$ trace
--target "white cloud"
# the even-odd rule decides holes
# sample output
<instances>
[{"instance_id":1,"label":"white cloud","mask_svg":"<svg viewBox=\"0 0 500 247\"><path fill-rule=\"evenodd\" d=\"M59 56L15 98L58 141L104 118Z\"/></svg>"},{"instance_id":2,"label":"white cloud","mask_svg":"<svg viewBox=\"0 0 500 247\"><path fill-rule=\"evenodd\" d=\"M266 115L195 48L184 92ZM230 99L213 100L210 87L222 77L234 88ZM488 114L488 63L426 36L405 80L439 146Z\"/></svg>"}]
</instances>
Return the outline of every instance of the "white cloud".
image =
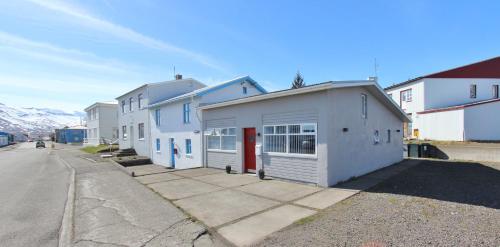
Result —
<instances>
[{"instance_id":1,"label":"white cloud","mask_svg":"<svg viewBox=\"0 0 500 247\"><path fill-rule=\"evenodd\" d=\"M165 42L142 34L130 29L99 18L92 15L82 8L70 5L65 2L44 0L28 0L42 7L68 15L77 19L84 25L89 27L115 36L119 38L143 45L150 48L167 52L173 52L182 55L199 63L214 69L225 72L226 70L223 68L213 60L203 55Z\"/></svg>"},{"instance_id":2,"label":"white cloud","mask_svg":"<svg viewBox=\"0 0 500 247\"><path fill-rule=\"evenodd\" d=\"M69 65L79 68L84 68L116 73L130 73L133 68L133 66L126 65L117 61L102 58L94 54L72 49L66 49L49 44L30 40L4 32L0 31L0 50L4 52L13 52L15 53L65 65Z\"/></svg>"}]
</instances>

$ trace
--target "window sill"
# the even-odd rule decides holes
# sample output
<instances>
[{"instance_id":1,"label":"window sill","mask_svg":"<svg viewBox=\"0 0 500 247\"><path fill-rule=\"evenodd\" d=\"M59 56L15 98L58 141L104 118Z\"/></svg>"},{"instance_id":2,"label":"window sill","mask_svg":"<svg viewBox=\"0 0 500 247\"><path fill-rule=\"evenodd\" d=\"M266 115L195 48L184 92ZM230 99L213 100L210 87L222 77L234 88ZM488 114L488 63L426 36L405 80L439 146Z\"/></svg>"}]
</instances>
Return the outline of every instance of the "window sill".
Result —
<instances>
[{"instance_id":1,"label":"window sill","mask_svg":"<svg viewBox=\"0 0 500 247\"><path fill-rule=\"evenodd\" d=\"M146 139L142 138L139 138L138 141L144 141Z\"/></svg>"},{"instance_id":2,"label":"window sill","mask_svg":"<svg viewBox=\"0 0 500 247\"><path fill-rule=\"evenodd\" d=\"M263 154L271 156L282 157L296 158L311 159L318 159L317 154L298 154L282 153L264 152Z\"/></svg>"},{"instance_id":3,"label":"window sill","mask_svg":"<svg viewBox=\"0 0 500 247\"><path fill-rule=\"evenodd\" d=\"M156 151L157 154L161 154L161 151Z\"/></svg>"},{"instance_id":4,"label":"window sill","mask_svg":"<svg viewBox=\"0 0 500 247\"><path fill-rule=\"evenodd\" d=\"M186 154L185 157L188 158L193 158L193 155L191 154Z\"/></svg>"},{"instance_id":5,"label":"window sill","mask_svg":"<svg viewBox=\"0 0 500 247\"><path fill-rule=\"evenodd\" d=\"M227 153L236 153L236 150L219 150L211 149L207 149L207 152L212 152Z\"/></svg>"}]
</instances>

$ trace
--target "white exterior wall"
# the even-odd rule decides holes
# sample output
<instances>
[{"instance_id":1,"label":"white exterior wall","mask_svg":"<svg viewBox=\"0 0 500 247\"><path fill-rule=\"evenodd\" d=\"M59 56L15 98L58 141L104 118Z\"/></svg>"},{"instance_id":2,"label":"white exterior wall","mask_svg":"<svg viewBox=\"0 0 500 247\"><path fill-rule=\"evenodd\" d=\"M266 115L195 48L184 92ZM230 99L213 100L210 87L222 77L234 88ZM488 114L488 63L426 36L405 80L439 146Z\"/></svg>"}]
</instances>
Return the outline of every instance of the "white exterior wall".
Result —
<instances>
[{"instance_id":1,"label":"white exterior wall","mask_svg":"<svg viewBox=\"0 0 500 247\"><path fill-rule=\"evenodd\" d=\"M170 142L170 138L174 138L174 144L177 150L175 157L175 169L184 169L202 166L202 154L201 111L196 110L198 105L203 104L219 102L244 97L260 94L262 93L249 83L241 84L237 83L207 93L203 95L166 104L159 107L161 116L161 125L156 127L155 120L155 108L150 109L151 129L151 138L150 142L151 146L153 163L169 167L172 167ZM190 102L190 123L186 124L183 121L183 104ZM191 155L187 155L185 151L186 147L185 143L187 139L191 139ZM160 152L156 152L156 139L160 138ZM243 86L247 87L247 94L243 94Z\"/></svg>"},{"instance_id":2,"label":"white exterior wall","mask_svg":"<svg viewBox=\"0 0 500 247\"><path fill-rule=\"evenodd\" d=\"M464 118L465 140L471 140L496 141L500 140L500 102L496 102L492 103L484 104L471 107L464 108Z\"/></svg>"},{"instance_id":3,"label":"white exterior wall","mask_svg":"<svg viewBox=\"0 0 500 247\"><path fill-rule=\"evenodd\" d=\"M407 114L411 114L412 123L410 125L412 129L419 129L420 127L417 118L417 112L423 111L426 109L425 104L425 97L426 97L425 93L427 85L424 80L419 80L403 86L393 89L385 91L388 94L392 94L392 98ZM412 89L412 102L401 102L400 97L401 91L407 90ZM411 129L410 131L413 136L413 132Z\"/></svg>"},{"instance_id":4,"label":"white exterior wall","mask_svg":"<svg viewBox=\"0 0 500 247\"><path fill-rule=\"evenodd\" d=\"M8 144L8 136L0 135L0 147L7 146Z\"/></svg>"},{"instance_id":5,"label":"white exterior wall","mask_svg":"<svg viewBox=\"0 0 500 247\"><path fill-rule=\"evenodd\" d=\"M149 104L178 96L193 91L206 85L192 79L184 79L182 80L178 80L149 84L139 88L117 98L118 102L118 119L119 139L120 149L130 148L134 148L138 155L152 157L151 134L150 128L151 126L151 120L148 108ZM138 139L138 127L139 123L144 123L144 139ZM142 104L142 109L138 109L138 94L142 94L143 99ZM127 139L123 139L122 130L122 126L127 126ZM129 98L133 96L133 111L129 113ZM125 113L122 113L121 106L121 101L125 99ZM130 131L131 125L133 129L132 136Z\"/></svg>"},{"instance_id":6,"label":"white exterior wall","mask_svg":"<svg viewBox=\"0 0 500 247\"><path fill-rule=\"evenodd\" d=\"M232 165L234 170L242 173L244 160L243 128L256 128L256 132L263 134L263 125L309 123L317 123L317 138L316 155L301 155L264 153L256 158L257 170L264 166L266 174L270 176L318 184L322 186L330 186L354 176L358 176L403 160L402 122L398 117L368 91L362 88L352 88L350 89L334 89L305 94L289 96L204 110L203 112L204 128L229 127L236 127L236 152L228 152L206 151L207 158L206 162L207 166L222 168L227 164ZM361 119L361 93L366 93L368 97L368 119ZM380 131L380 143L374 146L373 137L375 129ZM256 144L263 145L263 135L257 135ZM387 129L391 130L391 142L387 144L386 133ZM343 128L349 128L348 132L343 132Z\"/></svg>"},{"instance_id":7,"label":"white exterior wall","mask_svg":"<svg viewBox=\"0 0 500 247\"><path fill-rule=\"evenodd\" d=\"M500 79L476 79L472 78L468 79L457 79L425 78L425 110L440 108L464 104L493 98L492 85L500 85ZM470 98L470 84L477 84L476 98Z\"/></svg>"},{"instance_id":8,"label":"white exterior wall","mask_svg":"<svg viewBox=\"0 0 500 247\"><path fill-rule=\"evenodd\" d=\"M117 99L118 101L118 118L119 140L120 149L134 148L138 155L150 157L149 140L149 116L147 108L148 100L147 87L145 87L134 91ZM145 138L141 140L138 139L138 127L139 123L144 123ZM143 105L142 109L138 109L138 95L143 94ZM129 110L129 98L133 96L133 109L131 113ZM126 126L127 139L123 138L122 126ZM125 113L122 113L121 103L123 99L125 102ZM133 130L131 134L131 126Z\"/></svg>"},{"instance_id":9,"label":"white exterior wall","mask_svg":"<svg viewBox=\"0 0 500 247\"><path fill-rule=\"evenodd\" d=\"M174 143L175 147L178 151L175 157L175 168L182 169L196 167L200 167L202 162L201 151L201 137L200 120L197 115L196 110L194 106L197 104L198 100L192 102L190 98L185 100L176 102L160 107L161 121L160 127L155 125L155 111L153 108L150 112L150 116L152 124L151 133L152 160L154 164L172 167L172 163L171 160L172 154L170 146L170 138L174 138ZM183 123L183 104L191 101L190 119L190 123ZM192 155L187 155L185 151L185 139L191 139ZM160 152L156 152L156 139L160 138Z\"/></svg>"},{"instance_id":10,"label":"white exterior wall","mask_svg":"<svg viewBox=\"0 0 500 247\"><path fill-rule=\"evenodd\" d=\"M395 163L400 162L403 158L403 122L374 96L371 92L361 87L339 89L329 90L329 98L331 103L328 110L329 117L328 132L328 185L333 185L339 182L347 180L352 177L359 176ZM361 110L362 106L361 101L361 93L368 95L368 103L367 118L362 118ZM374 144L374 134L377 129L379 133L379 144ZM387 130L391 131L391 139L388 143L388 137ZM343 132L343 128L348 128L347 132Z\"/></svg>"},{"instance_id":11,"label":"white exterior wall","mask_svg":"<svg viewBox=\"0 0 500 247\"><path fill-rule=\"evenodd\" d=\"M464 131L464 110L462 109L455 110L436 112L423 114L419 114L418 118L420 135L420 139L429 140L457 141L463 141Z\"/></svg>"}]
</instances>

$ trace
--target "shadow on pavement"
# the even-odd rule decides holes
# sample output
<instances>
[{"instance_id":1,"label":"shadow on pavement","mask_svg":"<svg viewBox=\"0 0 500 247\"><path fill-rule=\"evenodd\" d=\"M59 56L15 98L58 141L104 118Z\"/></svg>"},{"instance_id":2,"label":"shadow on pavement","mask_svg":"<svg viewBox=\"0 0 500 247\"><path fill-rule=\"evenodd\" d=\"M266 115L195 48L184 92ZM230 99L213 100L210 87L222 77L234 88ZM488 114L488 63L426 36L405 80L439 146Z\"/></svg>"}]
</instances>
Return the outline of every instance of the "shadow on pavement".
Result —
<instances>
[{"instance_id":1,"label":"shadow on pavement","mask_svg":"<svg viewBox=\"0 0 500 247\"><path fill-rule=\"evenodd\" d=\"M419 164L391 177L366 191L373 193L387 193L421 197L446 201L487 207L496 209L500 209L500 164L493 167L484 165L480 163L466 162L431 161L425 160Z\"/></svg>"}]
</instances>

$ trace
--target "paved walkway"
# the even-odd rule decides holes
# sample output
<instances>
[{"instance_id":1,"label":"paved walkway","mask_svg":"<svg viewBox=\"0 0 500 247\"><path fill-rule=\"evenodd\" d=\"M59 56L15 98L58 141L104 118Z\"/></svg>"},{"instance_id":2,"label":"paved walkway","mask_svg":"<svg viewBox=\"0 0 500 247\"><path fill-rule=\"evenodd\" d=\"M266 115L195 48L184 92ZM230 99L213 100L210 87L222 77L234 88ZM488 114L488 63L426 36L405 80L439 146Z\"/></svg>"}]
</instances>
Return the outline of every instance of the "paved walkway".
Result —
<instances>
[{"instance_id":1,"label":"paved walkway","mask_svg":"<svg viewBox=\"0 0 500 247\"><path fill-rule=\"evenodd\" d=\"M108 162L92 162L83 158L80 151L71 148L56 151L60 157L76 169L76 191L74 215L74 237L73 242L74 246L194 246L211 246L216 244L204 226L194 221L173 205L143 186L114 165Z\"/></svg>"},{"instance_id":2,"label":"paved walkway","mask_svg":"<svg viewBox=\"0 0 500 247\"><path fill-rule=\"evenodd\" d=\"M270 234L279 230L297 221L315 214L322 210L356 194L416 164L419 161L407 161L395 165L332 188L322 188L314 186L269 179L262 181L253 175L243 174L227 174L222 170L206 168L173 171L165 169L161 174L153 171L151 175L138 176L136 179L178 206L195 218L202 221L208 228L216 232L233 244L239 246L245 246L257 243ZM141 167L135 167L136 171L140 171ZM143 169L150 170L150 166Z\"/></svg>"}]
</instances>

